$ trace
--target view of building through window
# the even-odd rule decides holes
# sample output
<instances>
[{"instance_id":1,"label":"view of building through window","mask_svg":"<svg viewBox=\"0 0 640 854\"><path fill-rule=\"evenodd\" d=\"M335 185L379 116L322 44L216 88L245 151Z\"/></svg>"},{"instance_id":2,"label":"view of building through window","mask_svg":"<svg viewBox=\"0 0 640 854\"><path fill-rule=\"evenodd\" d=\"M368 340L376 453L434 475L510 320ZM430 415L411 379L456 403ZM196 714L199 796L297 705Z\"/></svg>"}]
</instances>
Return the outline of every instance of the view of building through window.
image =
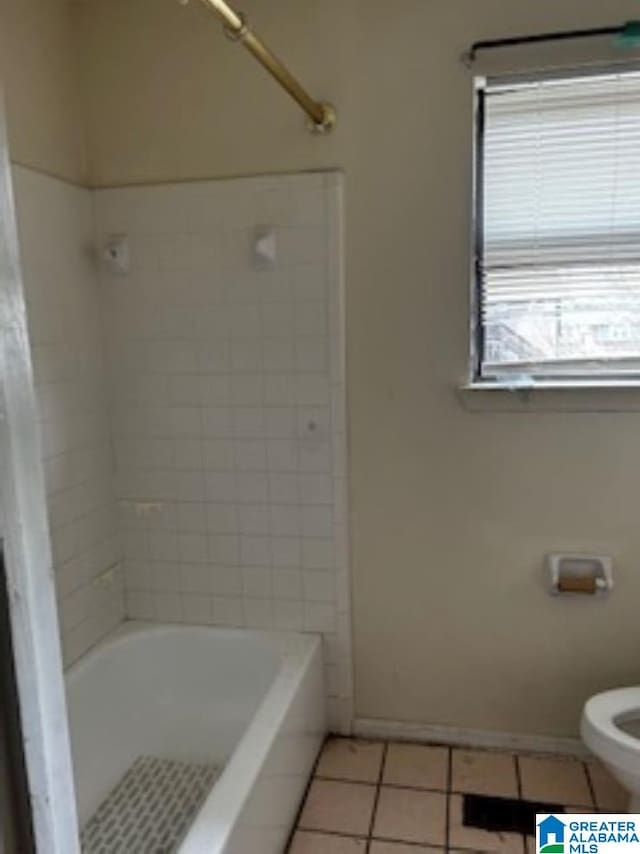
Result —
<instances>
[{"instance_id":1,"label":"view of building through window","mask_svg":"<svg viewBox=\"0 0 640 854\"><path fill-rule=\"evenodd\" d=\"M613 288L607 294L607 283L620 278L620 270L603 268L601 272L601 292L539 296L516 294L487 299L484 320L484 359L486 365L519 368L535 365L557 373L590 371L593 361L615 360L618 372L640 370L640 265L626 269L627 287ZM573 271L561 268L545 272L545 278L559 280L558 291L564 292Z\"/></svg>"}]
</instances>

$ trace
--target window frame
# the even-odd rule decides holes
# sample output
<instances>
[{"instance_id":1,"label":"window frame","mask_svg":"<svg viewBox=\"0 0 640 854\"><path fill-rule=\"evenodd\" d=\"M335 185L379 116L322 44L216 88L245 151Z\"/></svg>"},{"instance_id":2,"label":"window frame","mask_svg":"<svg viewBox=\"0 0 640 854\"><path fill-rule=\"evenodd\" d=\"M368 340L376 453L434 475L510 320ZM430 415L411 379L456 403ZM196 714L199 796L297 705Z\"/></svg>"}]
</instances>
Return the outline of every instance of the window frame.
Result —
<instances>
[{"instance_id":1,"label":"window frame","mask_svg":"<svg viewBox=\"0 0 640 854\"><path fill-rule=\"evenodd\" d=\"M597 372L554 377L551 373L546 376L527 375L526 382L515 376L489 377L483 376L482 369L485 347L485 332L482 317L483 298L481 273L484 255L484 163L487 89L493 86L524 85L546 80L601 76L608 74L640 72L640 61L626 61L601 63L584 66L488 75L474 75L473 83L472 225L470 270L471 274L468 363L468 379L462 390L497 390L530 392L536 390L640 389L640 373L621 376L614 373Z\"/></svg>"}]
</instances>

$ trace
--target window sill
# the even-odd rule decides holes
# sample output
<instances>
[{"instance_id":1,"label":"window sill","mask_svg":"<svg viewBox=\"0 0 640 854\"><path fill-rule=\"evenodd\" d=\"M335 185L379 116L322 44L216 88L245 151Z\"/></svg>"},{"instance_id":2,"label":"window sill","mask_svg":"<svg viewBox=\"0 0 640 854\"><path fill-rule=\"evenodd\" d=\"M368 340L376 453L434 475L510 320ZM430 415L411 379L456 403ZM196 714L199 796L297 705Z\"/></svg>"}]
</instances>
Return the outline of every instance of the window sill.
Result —
<instances>
[{"instance_id":1,"label":"window sill","mask_svg":"<svg viewBox=\"0 0 640 854\"><path fill-rule=\"evenodd\" d=\"M541 412L640 412L640 381L586 381L581 383L557 381L535 383L531 386L509 386L501 383L487 382L466 384L458 388L458 397L463 407L470 412L505 412L516 413Z\"/></svg>"}]
</instances>

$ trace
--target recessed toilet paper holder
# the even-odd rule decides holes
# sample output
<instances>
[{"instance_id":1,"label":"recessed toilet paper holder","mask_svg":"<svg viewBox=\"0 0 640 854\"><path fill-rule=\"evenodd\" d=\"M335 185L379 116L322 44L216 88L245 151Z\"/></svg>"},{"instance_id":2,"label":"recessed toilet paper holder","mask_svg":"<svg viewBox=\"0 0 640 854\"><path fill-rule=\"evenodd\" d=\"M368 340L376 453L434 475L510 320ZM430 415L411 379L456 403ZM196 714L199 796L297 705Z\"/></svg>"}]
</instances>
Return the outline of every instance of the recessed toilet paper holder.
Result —
<instances>
[{"instance_id":1,"label":"recessed toilet paper holder","mask_svg":"<svg viewBox=\"0 0 640 854\"><path fill-rule=\"evenodd\" d=\"M549 583L549 591L551 595L570 594L607 595L613 588L613 561L611 557L607 556L568 553L566 554L550 554L546 556L546 565Z\"/></svg>"}]
</instances>

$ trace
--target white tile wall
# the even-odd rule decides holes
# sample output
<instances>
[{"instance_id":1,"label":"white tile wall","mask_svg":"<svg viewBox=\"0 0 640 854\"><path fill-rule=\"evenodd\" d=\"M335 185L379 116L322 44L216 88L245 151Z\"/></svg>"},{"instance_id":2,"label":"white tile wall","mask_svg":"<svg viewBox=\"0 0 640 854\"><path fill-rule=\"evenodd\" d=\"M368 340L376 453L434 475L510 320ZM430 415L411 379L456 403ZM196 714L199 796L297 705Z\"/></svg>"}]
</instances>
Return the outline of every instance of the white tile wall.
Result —
<instances>
[{"instance_id":1,"label":"white tile wall","mask_svg":"<svg viewBox=\"0 0 640 854\"><path fill-rule=\"evenodd\" d=\"M26 302L41 421L48 504L64 655L67 663L78 657L124 618L123 580L118 564L122 556L117 529L117 510L113 486L108 407L109 390L105 366L101 299L98 278L92 257L93 217L91 193L23 168L14 168L14 180ZM115 566L113 577L105 580L102 573Z\"/></svg>"},{"instance_id":2,"label":"white tile wall","mask_svg":"<svg viewBox=\"0 0 640 854\"><path fill-rule=\"evenodd\" d=\"M95 200L98 242L116 233L129 235L133 272L122 279L103 272L114 397L113 418L120 520L122 525L128 615L135 618L323 632L327 642L327 681L335 728L347 729L352 699L345 466L346 442L344 407L345 383L341 256L341 178L331 173L97 191ZM278 262L273 270L253 260L253 239L262 225L277 228Z\"/></svg>"},{"instance_id":3,"label":"white tile wall","mask_svg":"<svg viewBox=\"0 0 640 854\"><path fill-rule=\"evenodd\" d=\"M322 632L326 641L327 681L334 727L346 731L351 720L352 691L345 464L346 452L340 177L334 173L89 192L17 167L14 174L30 332L41 415L49 509L65 659L69 664L126 617ZM95 273L94 214L99 245L110 234L127 233L131 242L133 272L123 279ZM252 259L255 231L266 224L277 228L279 258L275 269L266 269ZM116 566L113 580L103 574ZM107 381L106 352L112 369Z\"/></svg>"}]
</instances>

